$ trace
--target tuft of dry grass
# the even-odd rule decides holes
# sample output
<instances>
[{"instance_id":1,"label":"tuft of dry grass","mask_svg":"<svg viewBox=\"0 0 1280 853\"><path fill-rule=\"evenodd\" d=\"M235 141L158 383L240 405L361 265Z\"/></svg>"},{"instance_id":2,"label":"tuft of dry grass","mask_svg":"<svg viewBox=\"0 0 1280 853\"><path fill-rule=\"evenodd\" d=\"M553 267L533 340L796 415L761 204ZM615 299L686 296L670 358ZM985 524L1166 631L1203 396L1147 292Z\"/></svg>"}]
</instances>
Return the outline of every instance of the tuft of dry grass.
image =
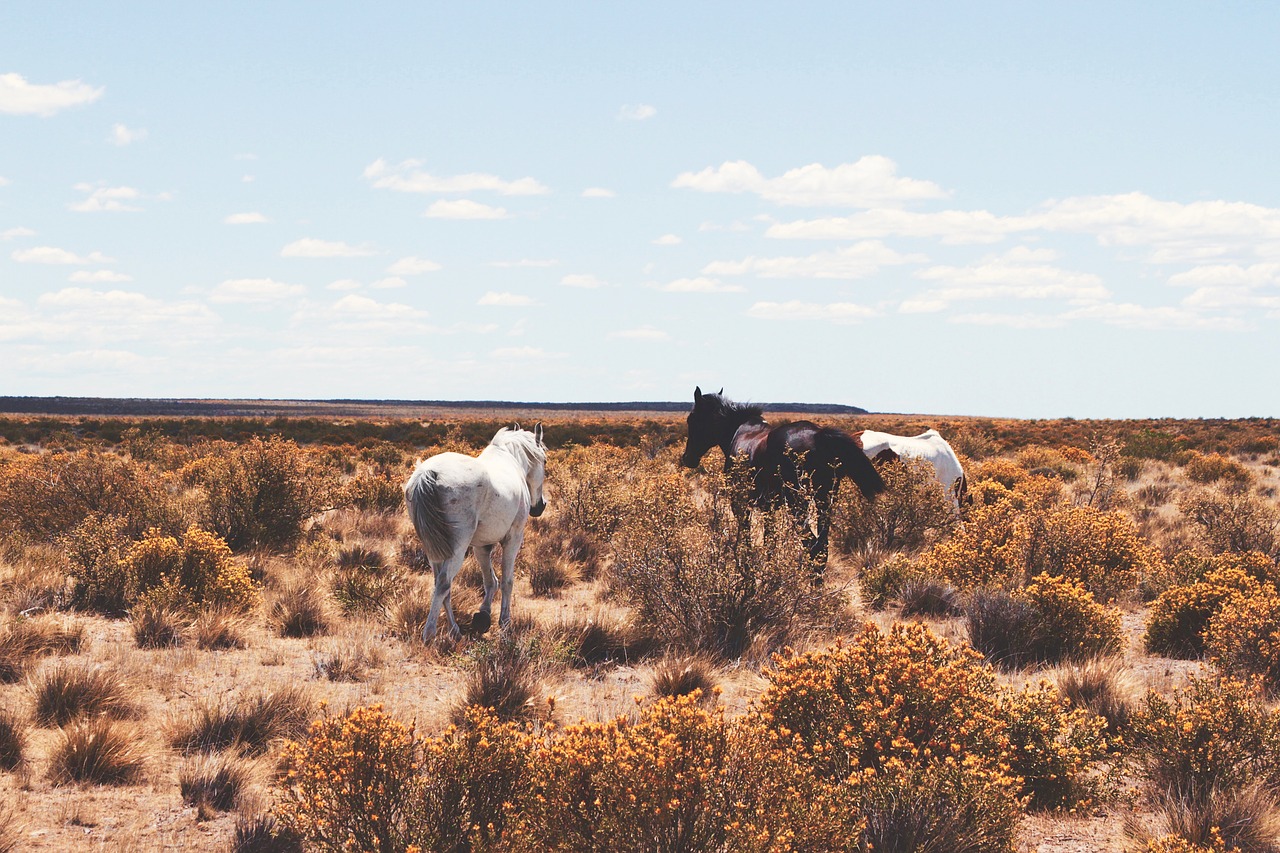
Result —
<instances>
[{"instance_id":1,"label":"tuft of dry grass","mask_svg":"<svg viewBox=\"0 0 1280 853\"><path fill-rule=\"evenodd\" d=\"M234 809L252 781L254 766L250 760L232 753L203 754L184 760L178 771L179 788L184 802L197 808L202 820L212 816L210 812L228 811Z\"/></svg>"},{"instance_id":2,"label":"tuft of dry grass","mask_svg":"<svg viewBox=\"0 0 1280 853\"><path fill-rule=\"evenodd\" d=\"M17 618L0 631L0 683L14 683L22 677L35 658L55 654L72 654L78 652L83 642L84 624L49 617Z\"/></svg>"},{"instance_id":3,"label":"tuft of dry grass","mask_svg":"<svg viewBox=\"0 0 1280 853\"><path fill-rule=\"evenodd\" d=\"M386 617L389 629L393 636L406 641L417 640L429 614L432 598L432 592L429 584L415 583L387 608Z\"/></svg>"},{"instance_id":4,"label":"tuft of dry grass","mask_svg":"<svg viewBox=\"0 0 1280 853\"><path fill-rule=\"evenodd\" d=\"M652 692L658 697L673 697L689 695L700 690L700 701L707 703L715 702L717 696L715 666L705 658L696 656L677 656L664 659L654 672L652 682Z\"/></svg>"},{"instance_id":5,"label":"tuft of dry grass","mask_svg":"<svg viewBox=\"0 0 1280 853\"><path fill-rule=\"evenodd\" d=\"M213 752L237 747L252 755L263 754L272 740L297 737L306 731L312 710L312 702L306 691L297 685L247 698L243 697L231 704L215 703L204 704L190 717L172 724L169 739L172 746L182 753Z\"/></svg>"},{"instance_id":6,"label":"tuft of dry grass","mask_svg":"<svg viewBox=\"0 0 1280 853\"><path fill-rule=\"evenodd\" d=\"M380 645L366 637L357 637L344 639L332 645L328 651L313 658L313 664L316 677L336 682L360 682L366 680L371 672L379 670L385 663L385 653Z\"/></svg>"},{"instance_id":7,"label":"tuft of dry grass","mask_svg":"<svg viewBox=\"0 0 1280 853\"><path fill-rule=\"evenodd\" d=\"M588 616L579 615L563 620L552 629L552 635L564 650L571 666L590 668L609 663L625 663L642 658L651 652L655 645L652 640L639 634L633 627L611 612L601 609Z\"/></svg>"},{"instance_id":8,"label":"tuft of dry grass","mask_svg":"<svg viewBox=\"0 0 1280 853\"><path fill-rule=\"evenodd\" d=\"M0 709L0 770L12 772L21 768L25 760L26 736L24 721L15 713L7 709Z\"/></svg>"},{"instance_id":9,"label":"tuft of dry grass","mask_svg":"<svg viewBox=\"0 0 1280 853\"><path fill-rule=\"evenodd\" d=\"M190 630L197 647L203 650L243 649L246 645L245 635L247 627L247 621L244 614L234 609L218 607L201 609L193 622Z\"/></svg>"},{"instance_id":10,"label":"tuft of dry grass","mask_svg":"<svg viewBox=\"0 0 1280 853\"><path fill-rule=\"evenodd\" d=\"M241 815L237 817L230 846L229 853L302 853L303 847L301 838L284 826L270 813L262 813L249 816Z\"/></svg>"},{"instance_id":11,"label":"tuft of dry grass","mask_svg":"<svg viewBox=\"0 0 1280 853\"><path fill-rule=\"evenodd\" d=\"M102 716L74 724L62 730L60 740L52 751L49 761L49 776L56 784L85 783L114 785L134 782L142 775L148 755L148 750L135 726Z\"/></svg>"},{"instance_id":12,"label":"tuft of dry grass","mask_svg":"<svg viewBox=\"0 0 1280 853\"><path fill-rule=\"evenodd\" d=\"M30 685L34 698L33 717L37 724L47 726L63 726L80 716L103 716L114 719L123 719L137 716L138 709L133 699L135 690L118 672L105 666L76 663L59 663L44 670Z\"/></svg>"},{"instance_id":13,"label":"tuft of dry grass","mask_svg":"<svg viewBox=\"0 0 1280 853\"><path fill-rule=\"evenodd\" d=\"M172 648L181 645L183 631L189 621L188 617L182 612L159 602L148 601L135 606L130 612L131 628L136 645L140 648L154 649L159 648Z\"/></svg>"},{"instance_id":14,"label":"tuft of dry grass","mask_svg":"<svg viewBox=\"0 0 1280 853\"><path fill-rule=\"evenodd\" d=\"M1121 656L1100 656L1077 662L1066 663L1057 670L1055 680L1061 695L1069 701L1073 707L1085 709L1107 720L1109 736L1124 735L1129 731L1131 719L1137 700L1137 687Z\"/></svg>"},{"instance_id":15,"label":"tuft of dry grass","mask_svg":"<svg viewBox=\"0 0 1280 853\"><path fill-rule=\"evenodd\" d=\"M19 823L16 809L12 803L7 801L0 801L0 853L15 853L21 849L20 845L24 828Z\"/></svg>"},{"instance_id":16,"label":"tuft of dry grass","mask_svg":"<svg viewBox=\"0 0 1280 853\"><path fill-rule=\"evenodd\" d=\"M453 712L453 723L465 725L468 707L475 706L491 709L500 720L528 719L534 715L537 699L539 677L538 662L533 643L513 632L509 632L488 643L478 643L474 650L475 662L466 680L464 700Z\"/></svg>"},{"instance_id":17,"label":"tuft of dry grass","mask_svg":"<svg viewBox=\"0 0 1280 853\"><path fill-rule=\"evenodd\" d=\"M329 612L329 604L324 593L314 585L297 584L282 589L276 596L269 613L269 619L272 626L284 637L305 638L328 633L332 622Z\"/></svg>"},{"instance_id":18,"label":"tuft of dry grass","mask_svg":"<svg viewBox=\"0 0 1280 853\"><path fill-rule=\"evenodd\" d=\"M960 593L954 586L941 579L929 577L918 577L907 580L899 595L901 603L900 614L905 617L919 616L948 617L961 615L962 611Z\"/></svg>"},{"instance_id":19,"label":"tuft of dry grass","mask_svg":"<svg viewBox=\"0 0 1280 853\"><path fill-rule=\"evenodd\" d=\"M1215 790L1203 796L1188 796L1185 791L1171 790L1158 791L1153 798L1166 834L1190 842L1198 850L1217 850L1222 849L1252 853L1277 853L1280 849L1280 805L1276 792L1259 782L1241 789ZM1150 843L1151 833L1131 820L1126 827L1127 834L1141 844Z\"/></svg>"}]
</instances>

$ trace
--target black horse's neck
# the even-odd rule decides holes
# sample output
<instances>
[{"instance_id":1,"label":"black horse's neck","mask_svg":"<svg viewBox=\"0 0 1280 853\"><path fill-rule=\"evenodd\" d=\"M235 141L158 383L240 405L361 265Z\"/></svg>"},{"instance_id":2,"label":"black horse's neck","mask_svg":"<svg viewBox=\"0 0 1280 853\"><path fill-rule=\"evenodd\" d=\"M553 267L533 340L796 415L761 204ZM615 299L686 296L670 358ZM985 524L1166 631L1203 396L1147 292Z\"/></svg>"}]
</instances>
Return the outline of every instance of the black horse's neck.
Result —
<instances>
[{"instance_id":1,"label":"black horse's neck","mask_svg":"<svg viewBox=\"0 0 1280 853\"><path fill-rule=\"evenodd\" d=\"M764 423L762 406L737 403L721 398L721 403L717 418L719 425L720 440L719 444L727 460L732 456L731 445L734 437L739 428L746 424L756 423L760 425Z\"/></svg>"}]
</instances>

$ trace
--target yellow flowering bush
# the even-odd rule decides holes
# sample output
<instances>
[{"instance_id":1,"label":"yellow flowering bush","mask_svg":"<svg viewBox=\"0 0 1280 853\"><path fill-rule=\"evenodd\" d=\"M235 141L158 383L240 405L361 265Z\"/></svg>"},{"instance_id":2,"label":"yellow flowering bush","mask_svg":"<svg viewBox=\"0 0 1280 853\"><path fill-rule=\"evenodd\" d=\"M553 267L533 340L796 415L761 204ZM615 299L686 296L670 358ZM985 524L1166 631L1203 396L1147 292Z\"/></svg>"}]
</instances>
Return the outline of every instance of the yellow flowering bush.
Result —
<instances>
[{"instance_id":1,"label":"yellow flowering bush","mask_svg":"<svg viewBox=\"0 0 1280 853\"><path fill-rule=\"evenodd\" d=\"M1227 600L1208 624L1206 644L1213 661L1224 674L1240 677L1259 677L1264 687L1273 695L1280 693L1280 595L1271 587L1266 587L1252 594L1237 595Z\"/></svg>"},{"instance_id":2,"label":"yellow flowering bush","mask_svg":"<svg viewBox=\"0 0 1280 853\"><path fill-rule=\"evenodd\" d=\"M181 541L154 530L131 546L123 562L127 579L129 599L137 601L157 592L168 600L168 605L222 606L237 610L247 610L259 601L260 593L246 566L235 560L227 543L215 534L193 527L183 534Z\"/></svg>"},{"instance_id":3,"label":"yellow flowering bush","mask_svg":"<svg viewBox=\"0 0 1280 853\"><path fill-rule=\"evenodd\" d=\"M1183 470L1192 481L1203 484L1224 481L1235 484L1246 484L1253 478L1248 468L1236 460L1219 453L1202 454L1195 451L1190 451Z\"/></svg>"},{"instance_id":4,"label":"yellow flowering bush","mask_svg":"<svg viewBox=\"0 0 1280 853\"><path fill-rule=\"evenodd\" d=\"M1084 709L1074 709L1051 683L1041 680L1037 685L1025 687L1021 692L1010 692L1001 697L1000 712L1008 727L1009 738L1012 746L1010 763L1013 773L1022 779L1022 794L1028 797L1031 808L1076 810L1086 808L1103 795L1105 786L1096 769L1108 753L1107 723L1103 718Z\"/></svg>"},{"instance_id":5,"label":"yellow flowering bush","mask_svg":"<svg viewBox=\"0 0 1280 853\"><path fill-rule=\"evenodd\" d=\"M1150 608L1146 628L1145 645L1148 652L1175 658L1192 659L1202 657L1206 650L1206 633L1211 621L1229 602L1238 597L1253 598L1261 594L1263 587L1253 576L1238 568L1219 568L1208 572L1203 579L1168 589L1157 598Z\"/></svg>"},{"instance_id":6,"label":"yellow flowering bush","mask_svg":"<svg viewBox=\"0 0 1280 853\"><path fill-rule=\"evenodd\" d=\"M1167 698L1151 690L1144 705L1133 717L1133 734L1141 767L1157 791L1179 791L1188 801L1203 802L1216 791L1235 791L1256 780L1273 784L1280 780L1280 712L1266 709L1257 685L1236 679L1189 677L1187 686Z\"/></svg>"},{"instance_id":7,"label":"yellow flowering bush","mask_svg":"<svg viewBox=\"0 0 1280 853\"><path fill-rule=\"evenodd\" d=\"M1012 591L985 589L974 591L965 610L970 643L991 661L1007 668L1082 659L1117 652L1122 646L1121 620L1119 610L1100 604L1082 584L1067 578L1041 574L1024 588Z\"/></svg>"}]
</instances>

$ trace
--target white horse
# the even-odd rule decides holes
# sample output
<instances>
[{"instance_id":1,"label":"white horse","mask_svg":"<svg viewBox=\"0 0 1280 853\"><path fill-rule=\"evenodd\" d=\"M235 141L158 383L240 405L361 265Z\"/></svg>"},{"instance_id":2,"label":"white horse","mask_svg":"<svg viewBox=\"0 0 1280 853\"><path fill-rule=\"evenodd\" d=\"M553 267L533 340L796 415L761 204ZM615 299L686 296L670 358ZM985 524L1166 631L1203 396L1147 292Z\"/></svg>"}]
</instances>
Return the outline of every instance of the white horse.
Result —
<instances>
[{"instance_id":1,"label":"white horse","mask_svg":"<svg viewBox=\"0 0 1280 853\"><path fill-rule=\"evenodd\" d=\"M865 455L877 463L902 458L914 458L927 460L934 466L936 476L957 509L966 496L967 483L963 469L955 452L946 440L933 428L917 436L901 436L868 430L856 434L861 440Z\"/></svg>"},{"instance_id":2,"label":"white horse","mask_svg":"<svg viewBox=\"0 0 1280 853\"><path fill-rule=\"evenodd\" d=\"M444 607L454 639L462 635L451 606L451 585L464 560L468 546L472 546L482 571L484 595L474 626L483 633L491 623L491 609L497 581L492 562L494 546L502 545L502 596L499 626L506 628L511 620L510 604L514 578L514 566L528 517L541 515L545 508L543 496L546 456L541 422L532 431L503 427L478 457L445 451L419 463L405 485L406 503L415 528L434 573L433 599L423 633L424 643L434 640L440 609Z\"/></svg>"}]
</instances>

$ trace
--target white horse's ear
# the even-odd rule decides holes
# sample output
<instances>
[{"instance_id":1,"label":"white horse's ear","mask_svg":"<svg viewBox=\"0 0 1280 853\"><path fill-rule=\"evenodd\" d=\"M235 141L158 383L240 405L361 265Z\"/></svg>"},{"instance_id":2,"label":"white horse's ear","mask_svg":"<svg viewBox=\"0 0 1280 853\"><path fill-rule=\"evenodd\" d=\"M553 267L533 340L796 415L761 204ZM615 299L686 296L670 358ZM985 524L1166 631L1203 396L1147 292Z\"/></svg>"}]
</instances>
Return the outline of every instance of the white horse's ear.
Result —
<instances>
[{"instance_id":1,"label":"white horse's ear","mask_svg":"<svg viewBox=\"0 0 1280 853\"><path fill-rule=\"evenodd\" d=\"M513 422L513 424L511 428L513 431L519 431L521 428L518 422Z\"/></svg>"},{"instance_id":2,"label":"white horse's ear","mask_svg":"<svg viewBox=\"0 0 1280 853\"><path fill-rule=\"evenodd\" d=\"M695 386L694 399L695 403L699 401L702 397L702 393L699 386Z\"/></svg>"},{"instance_id":3,"label":"white horse's ear","mask_svg":"<svg viewBox=\"0 0 1280 853\"><path fill-rule=\"evenodd\" d=\"M535 439L539 445L544 445L544 429L541 422L537 422L534 429Z\"/></svg>"}]
</instances>

